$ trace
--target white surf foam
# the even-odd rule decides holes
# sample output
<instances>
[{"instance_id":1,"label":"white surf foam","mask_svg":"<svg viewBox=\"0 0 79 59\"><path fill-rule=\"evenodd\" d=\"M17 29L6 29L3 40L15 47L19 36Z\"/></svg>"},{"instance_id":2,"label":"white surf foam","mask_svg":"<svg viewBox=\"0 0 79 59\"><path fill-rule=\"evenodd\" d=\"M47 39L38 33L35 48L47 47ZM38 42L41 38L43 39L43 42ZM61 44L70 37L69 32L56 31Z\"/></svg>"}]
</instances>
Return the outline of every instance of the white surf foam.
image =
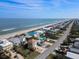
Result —
<instances>
[{"instance_id":1,"label":"white surf foam","mask_svg":"<svg viewBox=\"0 0 79 59\"><path fill-rule=\"evenodd\" d=\"M7 29L3 29L2 31L8 31L16 29L17 28L11 28Z\"/></svg>"}]
</instances>

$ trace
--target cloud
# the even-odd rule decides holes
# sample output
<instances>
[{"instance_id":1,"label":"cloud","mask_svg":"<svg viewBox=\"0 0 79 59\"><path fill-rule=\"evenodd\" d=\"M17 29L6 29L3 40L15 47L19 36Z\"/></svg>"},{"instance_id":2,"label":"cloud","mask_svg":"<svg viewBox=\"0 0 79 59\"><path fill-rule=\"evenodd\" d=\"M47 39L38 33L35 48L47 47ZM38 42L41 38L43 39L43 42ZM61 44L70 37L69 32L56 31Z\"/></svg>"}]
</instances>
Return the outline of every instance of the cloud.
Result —
<instances>
[{"instance_id":1,"label":"cloud","mask_svg":"<svg viewBox=\"0 0 79 59\"><path fill-rule=\"evenodd\" d=\"M61 0L52 0L53 7L59 7L61 3Z\"/></svg>"},{"instance_id":2,"label":"cloud","mask_svg":"<svg viewBox=\"0 0 79 59\"><path fill-rule=\"evenodd\" d=\"M38 9L42 10L40 9L51 8L57 8L62 6L62 3L68 4L72 4L73 3L67 0L0 0L0 2L4 3L8 3L13 7L27 9L36 9L40 10ZM12 5L13 4L15 5Z\"/></svg>"},{"instance_id":3,"label":"cloud","mask_svg":"<svg viewBox=\"0 0 79 59\"><path fill-rule=\"evenodd\" d=\"M8 0L0 0L0 2L6 3L15 4L20 5L24 5L24 3L14 1Z\"/></svg>"},{"instance_id":4,"label":"cloud","mask_svg":"<svg viewBox=\"0 0 79 59\"><path fill-rule=\"evenodd\" d=\"M70 0L62 0L64 3L69 4L73 4L75 3L68 1Z\"/></svg>"},{"instance_id":5,"label":"cloud","mask_svg":"<svg viewBox=\"0 0 79 59\"><path fill-rule=\"evenodd\" d=\"M41 2L43 1L38 0L40 1L34 0L0 0L0 3L1 7L3 3L4 4L6 5L3 7L7 7L6 6L11 8L12 7L25 9L41 9L42 5L41 7ZM8 4L7 5L7 3L8 3Z\"/></svg>"},{"instance_id":6,"label":"cloud","mask_svg":"<svg viewBox=\"0 0 79 59\"><path fill-rule=\"evenodd\" d=\"M57 8L62 6L62 3L67 4L74 4L74 2L70 2L69 0L52 0L52 2L53 6L51 7Z\"/></svg>"}]
</instances>

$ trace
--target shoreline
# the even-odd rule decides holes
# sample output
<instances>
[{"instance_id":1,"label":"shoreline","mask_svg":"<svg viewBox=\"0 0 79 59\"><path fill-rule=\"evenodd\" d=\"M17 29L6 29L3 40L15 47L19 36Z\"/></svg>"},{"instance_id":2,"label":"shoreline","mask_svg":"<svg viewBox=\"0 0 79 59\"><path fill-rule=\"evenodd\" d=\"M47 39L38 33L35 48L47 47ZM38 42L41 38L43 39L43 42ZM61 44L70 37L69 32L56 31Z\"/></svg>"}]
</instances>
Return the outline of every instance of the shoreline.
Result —
<instances>
[{"instance_id":1,"label":"shoreline","mask_svg":"<svg viewBox=\"0 0 79 59\"><path fill-rule=\"evenodd\" d=\"M53 24L49 24L45 25L41 25L41 26L28 29L22 30L15 32L2 35L0 35L0 39L6 39L4 38L14 37L15 35L19 35L25 33L32 31L37 30L50 25L55 25Z\"/></svg>"},{"instance_id":2,"label":"shoreline","mask_svg":"<svg viewBox=\"0 0 79 59\"><path fill-rule=\"evenodd\" d=\"M0 32L0 35L5 35L10 33L13 33L19 31L27 30L31 28L35 28L35 27L43 26L48 24L51 24L51 23L47 23L47 24L43 23L37 25L24 26L24 28L15 28L14 30L13 28L7 29L8 31L6 31L6 29L3 29L2 32ZM10 30L10 29L13 29L13 30ZM10 31L9 31L10 30Z\"/></svg>"},{"instance_id":3,"label":"shoreline","mask_svg":"<svg viewBox=\"0 0 79 59\"><path fill-rule=\"evenodd\" d=\"M0 35L0 39L6 39L12 37L16 36L14 35L19 35L25 33L36 30L40 29L47 26L54 25L59 23L61 22L54 22L56 23L51 23L46 25L42 25L38 27L34 27L33 29L33 27L28 29L21 30L16 32L6 34ZM60 21L63 22L65 21Z\"/></svg>"}]
</instances>

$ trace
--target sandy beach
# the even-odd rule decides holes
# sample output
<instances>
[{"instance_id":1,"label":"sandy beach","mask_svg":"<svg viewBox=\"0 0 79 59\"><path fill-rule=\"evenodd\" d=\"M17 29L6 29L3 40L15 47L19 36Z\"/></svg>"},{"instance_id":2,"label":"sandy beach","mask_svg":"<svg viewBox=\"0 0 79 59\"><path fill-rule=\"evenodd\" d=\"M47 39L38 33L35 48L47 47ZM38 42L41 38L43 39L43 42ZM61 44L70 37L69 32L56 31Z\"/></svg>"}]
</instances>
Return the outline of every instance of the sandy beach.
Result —
<instances>
[{"instance_id":1,"label":"sandy beach","mask_svg":"<svg viewBox=\"0 0 79 59\"><path fill-rule=\"evenodd\" d=\"M65 21L58 21L60 22L51 23L53 24L42 25L38 27L30 28L31 29L22 30L15 32L7 34L1 35L0 34L0 39L6 39L4 38L14 37L15 35L19 35L25 33L36 30L42 28L46 27L47 26L54 25Z\"/></svg>"},{"instance_id":2,"label":"sandy beach","mask_svg":"<svg viewBox=\"0 0 79 59\"><path fill-rule=\"evenodd\" d=\"M48 26L53 24L48 24L46 25L45 25L33 28L28 29L15 32L3 35L0 35L0 39L3 39L15 36L16 35L20 35L20 34L29 32L35 30Z\"/></svg>"}]
</instances>

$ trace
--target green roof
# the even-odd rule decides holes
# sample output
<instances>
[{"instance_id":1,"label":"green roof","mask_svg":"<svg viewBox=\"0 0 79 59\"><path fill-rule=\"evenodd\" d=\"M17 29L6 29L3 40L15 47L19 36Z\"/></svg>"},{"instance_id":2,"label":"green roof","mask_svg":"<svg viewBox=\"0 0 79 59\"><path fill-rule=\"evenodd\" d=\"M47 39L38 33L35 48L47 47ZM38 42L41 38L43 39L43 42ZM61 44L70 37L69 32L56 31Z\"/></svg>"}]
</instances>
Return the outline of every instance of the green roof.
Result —
<instances>
[{"instance_id":1,"label":"green roof","mask_svg":"<svg viewBox=\"0 0 79 59\"><path fill-rule=\"evenodd\" d=\"M46 40L46 37L41 37L38 39L42 40Z\"/></svg>"}]
</instances>

